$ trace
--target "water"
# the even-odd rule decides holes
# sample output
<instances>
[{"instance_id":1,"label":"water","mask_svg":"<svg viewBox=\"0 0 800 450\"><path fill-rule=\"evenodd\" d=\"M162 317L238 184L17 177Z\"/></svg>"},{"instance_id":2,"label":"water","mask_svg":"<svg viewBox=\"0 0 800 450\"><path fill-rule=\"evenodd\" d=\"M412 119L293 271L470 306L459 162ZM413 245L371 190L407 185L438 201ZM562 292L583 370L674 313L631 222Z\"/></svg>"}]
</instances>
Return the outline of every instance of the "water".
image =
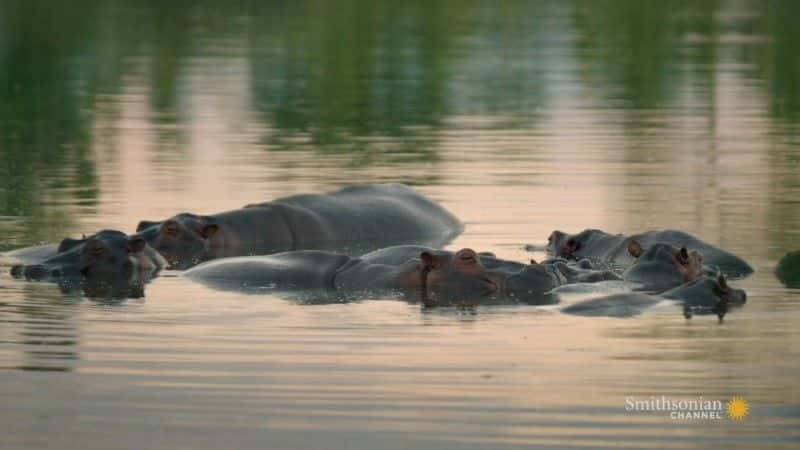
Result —
<instances>
[{"instance_id":1,"label":"water","mask_svg":"<svg viewBox=\"0 0 800 450\"><path fill-rule=\"evenodd\" d=\"M574 232L590 226L623 233L662 227L681 228L743 256L757 269L753 276L733 284L748 291L748 304L720 325L707 316L686 321L676 309L659 310L630 320L564 316L555 309L517 306L422 311L418 305L382 300L311 306L271 297L215 292L170 274L148 285L145 298L111 304L62 295L55 286L15 281L0 267L0 448L134 448L405 448L796 448L800 442L800 386L797 381L800 334L800 292L781 287L771 272L787 250L800 248L800 38L797 2L462 2L228 2L115 2L0 2L0 245L4 250L112 227L130 231L140 219L160 219L181 211L211 213L294 193L330 190L352 183L399 181L411 184L461 217L468 227L448 248L470 247L518 260L543 256L524 252L524 243L543 244L552 229ZM626 396L723 399L742 395L752 407L745 421L673 421L664 414L625 411Z\"/></svg>"}]
</instances>

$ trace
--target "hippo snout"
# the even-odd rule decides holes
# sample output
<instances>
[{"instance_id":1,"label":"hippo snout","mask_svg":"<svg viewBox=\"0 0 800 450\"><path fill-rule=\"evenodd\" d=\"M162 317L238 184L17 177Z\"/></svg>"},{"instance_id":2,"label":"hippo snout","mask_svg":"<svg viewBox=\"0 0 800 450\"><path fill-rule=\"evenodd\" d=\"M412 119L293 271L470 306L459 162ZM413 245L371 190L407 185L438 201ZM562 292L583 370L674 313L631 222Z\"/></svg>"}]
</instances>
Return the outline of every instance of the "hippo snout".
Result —
<instances>
[{"instance_id":1,"label":"hippo snout","mask_svg":"<svg viewBox=\"0 0 800 450\"><path fill-rule=\"evenodd\" d=\"M732 304L735 305L740 306L745 304L747 300L747 296L745 291L743 290L736 290L735 292L734 290L734 294L732 297L733 301Z\"/></svg>"},{"instance_id":2,"label":"hippo snout","mask_svg":"<svg viewBox=\"0 0 800 450\"><path fill-rule=\"evenodd\" d=\"M35 280L41 280L47 275L47 271L44 266L40 265L31 265L25 267L23 272L26 279Z\"/></svg>"},{"instance_id":3,"label":"hippo snout","mask_svg":"<svg viewBox=\"0 0 800 450\"><path fill-rule=\"evenodd\" d=\"M24 278L28 280L40 281L46 279L57 279L63 277L63 272L60 267L49 268L40 264L25 266L21 265L13 266L11 270L11 275L17 278Z\"/></svg>"},{"instance_id":4,"label":"hippo snout","mask_svg":"<svg viewBox=\"0 0 800 450\"><path fill-rule=\"evenodd\" d=\"M22 265L15 265L11 267L10 273L12 277L17 278L22 278L24 275L24 266Z\"/></svg>"}]
</instances>

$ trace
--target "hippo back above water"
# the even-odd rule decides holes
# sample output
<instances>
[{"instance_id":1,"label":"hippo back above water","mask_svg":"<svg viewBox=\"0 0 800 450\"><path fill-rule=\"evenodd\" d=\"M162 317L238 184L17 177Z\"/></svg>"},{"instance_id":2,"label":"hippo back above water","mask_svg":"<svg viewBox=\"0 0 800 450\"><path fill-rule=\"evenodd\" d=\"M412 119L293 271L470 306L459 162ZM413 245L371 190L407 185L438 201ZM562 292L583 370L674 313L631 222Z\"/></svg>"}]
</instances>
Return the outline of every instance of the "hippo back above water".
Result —
<instances>
[{"instance_id":1,"label":"hippo back above water","mask_svg":"<svg viewBox=\"0 0 800 450\"><path fill-rule=\"evenodd\" d=\"M350 186L332 193L295 195L226 212L205 216L186 213L159 222L141 221L136 231L154 248L167 258L173 268L187 268L200 262L223 257L269 254L293 250L308 249L336 250L348 254L355 254L394 244L416 243L437 247L448 242L462 231L463 227L457 218L434 202L402 184Z\"/></svg>"},{"instance_id":2,"label":"hippo back above water","mask_svg":"<svg viewBox=\"0 0 800 450\"><path fill-rule=\"evenodd\" d=\"M718 268L725 275L734 278L745 277L753 272L752 266L737 256L701 240L690 234L677 230L667 230L649 231L632 235L616 235L595 229L588 229L576 234L569 234L559 231L554 231L548 239L547 251L553 255L569 259L590 258L605 261L624 268L630 266L635 260L628 250L630 244L635 241L644 247L650 247L656 244L667 244L678 247L682 247L702 253L705 264Z\"/></svg>"},{"instance_id":3,"label":"hippo back above water","mask_svg":"<svg viewBox=\"0 0 800 450\"><path fill-rule=\"evenodd\" d=\"M357 259L331 252L311 250L292 251L267 256L226 258L204 263L184 272L187 278L218 289L260 293L265 291L282 292L314 291L328 294L327 298L379 298L388 294L421 301L427 306L439 306L467 302L519 302L533 304L551 304L554 297L547 292L564 282L563 276L552 267L538 264L500 263L491 269L484 266L478 254L469 249L451 252L412 246L396 246Z\"/></svg>"},{"instance_id":4,"label":"hippo back above water","mask_svg":"<svg viewBox=\"0 0 800 450\"><path fill-rule=\"evenodd\" d=\"M659 295L655 295L638 292L628 292L616 293L595 298L566 306L561 311L567 314L586 316L625 317L633 317L661 303L671 304L682 307L684 316L688 319L694 315L716 314L721 320L730 309L742 307L746 302L746 291L729 286L724 276L714 277L705 276L672 289Z\"/></svg>"}]
</instances>

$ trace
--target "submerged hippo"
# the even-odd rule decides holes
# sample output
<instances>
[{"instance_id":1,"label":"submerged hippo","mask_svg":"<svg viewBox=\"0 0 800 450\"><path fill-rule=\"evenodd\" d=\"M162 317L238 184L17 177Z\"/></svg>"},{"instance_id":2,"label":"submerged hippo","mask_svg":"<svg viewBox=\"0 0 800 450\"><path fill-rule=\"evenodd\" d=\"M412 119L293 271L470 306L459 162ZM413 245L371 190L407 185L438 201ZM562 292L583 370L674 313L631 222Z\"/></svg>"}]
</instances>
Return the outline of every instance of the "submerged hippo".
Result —
<instances>
[{"instance_id":1,"label":"submerged hippo","mask_svg":"<svg viewBox=\"0 0 800 450\"><path fill-rule=\"evenodd\" d=\"M35 264L16 265L11 268L12 276L29 280L56 282L63 286L82 285L96 290L101 286L115 285L120 286L141 286L157 274L167 264L163 257L147 245L143 238L131 237L122 232L114 230L104 230L83 239L64 239L56 248L54 254Z\"/></svg>"},{"instance_id":2,"label":"submerged hippo","mask_svg":"<svg viewBox=\"0 0 800 450\"><path fill-rule=\"evenodd\" d=\"M699 252L687 250L684 246L680 248L667 244L654 244L645 250L637 241L630 241L628 251L635 262L618 276L615 272L588 268L594 267L591 262L587 261L569 265L570 270L576 271L575 267L582 263L586 269L579 269L576 276L567 276L568 283L555 289L552 293L558 296L585 295L607 295L613 293L639 292L657 294L698 279L704 276L703 257Z\"/></svg>"},{"instance_id":3,"label":"submerged hippo","mask_svg":"<svg viewBox=\"0 0 800 450\"><path fill-rule=\"evenodd\" d=\"M690 251L685 247L679 248L669 244L661 243L654 244L645 250L639 242L635 241L629 241L628 254L635 259L634 263L622 273L622 278L627 282L635 284L637 290L659 293L699 278L704 274L703 265L704 255L694 250Z\"/></svg>"},{"instance_id":4,"label":"submerged hippo","mask_svg":"<svg viewBox=\"0 0 800 450\"><path fill-rule=\"evenodd\" d=\"M778 279L786 286L792 288L800 288L800 251L794 251L786 254L779 262L776 268L775 273Z\"/></svg>"},{"instance_id":5,"label":"submerged hippo","mask_svg":"<svg viewBox=\"0 0 800 450\"><path fill-rule=\"evenodd\" d=\"M564 279L563 283L588 283L609 280L622 280L621 276L609 270L597 267L594 263L586 259L576 262L572 262L562 258L554 258L538 263L531 259L530 264L539 264L551 267L552 270L558 270ZM398 265L417 257L420 253L434 251L426 246L410 245L390 247L378 250L362 255L360 259L373 263ZM482 265L487 269L504 271L508 273L513 273L528 265L522 263L498 258L492 252L481 252L477 254Z\"/></svg>"},{"instance_id":6,"label":"submerged hippo","mask_svg":"<svg viewBox=\"0 0 800 450\"><path fill-rule=\"evenodd\" d=\"M392 244L419 243L435 246L443 245L462 231L463 227L458 219L440 206L405 185L398 184L350 186L333 193L296 195L213 215L180 214L163 221L141 221L137 227L137 232L169 261L172 268L184 269L204 261L231 256L262 255L301 249L347 249L346 253L361 252Z\"/></svg>"},{"instance_id":7,"label":"submerged hippo","mask_svg":"<svg viewBox=\"0 0 800 450\"><path fill-rule=\"evenodd\" d=\"M15 264L31 264L40 262L56 254L58 251L59 244L45 244L22 248L6 252L0 254L0 258L11 261Z\"/></svg>"},{"instance_id":8,"label":"submerged hippo","mask_svg":"<svg viewBox=\"0 0 800 450\"><path fill-rule=\"evenodd\" d=\"M632 241L636 241L642 246L648 247L658 243L684 247L698 251L704 255L705 263L716 267L727 276L737 278L746 276L752 273L753 269L742 259L726 251L705 242L685 232L673 230L650 231L629 236L623 235L613 235L600 230L588 229L576 234L569 234L559 231L554 231L548 238L547 250L550 254L568 259L590 258L605 261L620 267L627 267L633 263L634 259L628 251L628 246Z\"/></svg>"},{"instance_id":9,"label":"submerged hippo","mask_svg":"<svg viewBox=\"0 0 800 450\"><path fill-rule=\"evenodd\" d=\"M526 265L518 264L513 270L510 264L501 269L489 269L484 267L478 254L469 248L456 252L423 250L413 258L406 258L409 248L395 247L398 257L388 250L379 255L356 258L330 252L305 250L288 252L267 256L230 258L207 262L185 272L186 277L215 288L254 291L322 291L346 298L360 298L389 295L421 300L428 306L475 301L510 301L537 304L551 303L554 298L546 293L565 281L559 272L547 266L536 264Z\"/></svg>"},{"instance_id":10,"label":"submerged hippo","mask_svg":"<svg viewBox=\"0 0 800 450\"><path fill-rule=\"evenodd\" d=\"M730 287L722 275L716 278L705 276L663 293L657 296L638 292L631 292L619 293L601 297L570 305L562 309L563 313L586 316L627 317L633 317L662 302L671 301L682 307L685 317L690 318L696 314L715 314L721 320L731 307L742 307L746 301L746 295L743 290Z\"/></svg>"}]
</instances>

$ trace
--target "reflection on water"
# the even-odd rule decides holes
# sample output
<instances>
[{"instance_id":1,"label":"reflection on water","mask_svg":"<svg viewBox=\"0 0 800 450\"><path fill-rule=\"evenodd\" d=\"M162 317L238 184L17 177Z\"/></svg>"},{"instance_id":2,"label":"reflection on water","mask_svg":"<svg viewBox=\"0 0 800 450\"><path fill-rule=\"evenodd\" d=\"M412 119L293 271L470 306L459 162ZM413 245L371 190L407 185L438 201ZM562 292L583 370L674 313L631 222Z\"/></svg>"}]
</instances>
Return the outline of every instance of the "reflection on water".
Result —
<instances>
[{"instance_id":1,"label":"reflection on water","mask_svg":"<svg viewBox=\"0 0 800 450\"><path fill-rule=\"evenodd\" d=\"M660 310L633 320L568 317L551 308L507 307L427 311L395 300L316 305L210 291L170 273L147 286L146 298L113 303L62 294L56 286L15 281L0 266L0 394L3 398L4 447L31 448L65 441L77 448L279 447L284 448L540 448L622 445L635 448L796 448L800 408L796 369L800 294L779 286L770 271L787 250L800 248L800 90L800 37L797 1L715 1L431 2L159 2L54 2L5 0L0 11L0 250L110 228L131 231L139 220L166 217L181 211L210 213L297 192L320 191L356 182L400 181L413 184L465 220L468 229L450 248L470 247L525 261L524 243L542 244L551 230L597 227L623 233L661 227L679 227L742 255L758 272L736 286L748 290L748 304L719 326L701 316L687 323L678 311ZM744 396L753 408L744 423L676 423L657 415L625 413L627 395Z\"/></svg>"}]
</instances>

